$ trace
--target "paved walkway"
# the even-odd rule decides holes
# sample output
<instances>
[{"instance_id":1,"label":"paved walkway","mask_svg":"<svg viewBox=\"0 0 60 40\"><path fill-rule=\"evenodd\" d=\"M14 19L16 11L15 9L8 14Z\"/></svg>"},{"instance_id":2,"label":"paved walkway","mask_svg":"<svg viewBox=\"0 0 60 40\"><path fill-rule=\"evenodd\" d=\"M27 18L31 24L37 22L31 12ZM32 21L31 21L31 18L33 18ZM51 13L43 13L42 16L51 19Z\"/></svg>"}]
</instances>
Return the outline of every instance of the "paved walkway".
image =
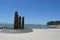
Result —
<instances>
[{"instance_id":1,"label":"paved walkway","mask_svg":"<svg viewBox=\"0 0 60 40\"><path fill-rule=\"evenodd\" d=\"M31 29L34 31L28 32L24 33L26 32L20 33L9 33L1 32L1 29L0 32L0 40L60 40L60 29Z\"/></svg>"}]
</instances>

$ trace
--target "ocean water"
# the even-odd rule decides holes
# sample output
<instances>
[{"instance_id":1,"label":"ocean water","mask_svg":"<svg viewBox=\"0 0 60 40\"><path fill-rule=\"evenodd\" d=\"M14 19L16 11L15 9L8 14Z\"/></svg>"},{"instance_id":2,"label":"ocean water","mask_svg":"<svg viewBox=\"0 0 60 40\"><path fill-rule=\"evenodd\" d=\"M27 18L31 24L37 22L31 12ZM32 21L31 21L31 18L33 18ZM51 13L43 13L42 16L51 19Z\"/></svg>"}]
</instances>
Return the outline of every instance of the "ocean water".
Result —
<instances>
[{"instance_id":1,"label":"ocean water","mask_svg":"<svg viewBox=\"0 0 60 40\"><path fill-rule=\"evenodd\" d=\"M40 25L30 24L25 24L24 27L27 28L48 28L48 26L46 25L42 26L44 25ZM4 27L5 26L9 28L13 28L15 26L12 24L0 24L0 27Z\"/></svg>"}]
</instances>

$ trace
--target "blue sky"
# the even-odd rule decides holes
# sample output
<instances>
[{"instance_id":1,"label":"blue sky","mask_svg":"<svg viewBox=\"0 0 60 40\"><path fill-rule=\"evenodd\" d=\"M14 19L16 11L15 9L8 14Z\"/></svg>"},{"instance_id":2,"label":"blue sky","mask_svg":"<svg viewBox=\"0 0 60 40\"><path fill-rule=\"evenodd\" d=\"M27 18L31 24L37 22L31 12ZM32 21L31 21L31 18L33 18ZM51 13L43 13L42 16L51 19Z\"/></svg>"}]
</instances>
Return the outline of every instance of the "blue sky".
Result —
<instances>
[{"instance_id":1,"label":"blue sky","mask_svg":"<svg viewBox=\"0 0 60 40\"><path fill-rule=\"evenodd\" d=\"M60 19L60 0L0 0L0 23L13 23L14 21L14 12L17 11L18 11L18 14L25 17L25 24L45 24L49 21L59 21Z\"/></svg>"}]
</instances>

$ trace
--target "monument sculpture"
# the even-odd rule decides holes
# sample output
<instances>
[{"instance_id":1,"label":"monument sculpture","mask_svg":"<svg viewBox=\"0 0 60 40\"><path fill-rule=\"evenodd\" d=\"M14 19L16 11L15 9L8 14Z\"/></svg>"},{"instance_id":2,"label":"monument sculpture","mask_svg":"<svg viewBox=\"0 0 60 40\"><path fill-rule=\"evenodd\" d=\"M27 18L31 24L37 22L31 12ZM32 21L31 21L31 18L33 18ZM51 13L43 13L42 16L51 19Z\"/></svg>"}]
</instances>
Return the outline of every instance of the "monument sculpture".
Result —
<instances>
[{"instance_id":1,"label":"monument sculpture","mask_svg":"<svg viewBox=\"0 0 60 40\"><path fill-rule=\"evenodd\" d=\"M24 29L24 17L22 17L22 29Z\"/></svg>"},{"instance_id":2,"label":"monument sculpture","mask_svg":"<svg viewBox=\"0 0 60 40\"><path fill-rule=\"evenodd\" d=\"M14 29L24 29L24 17L18 16L18 12L16 10L14 20Z\"/></svg>"},{"instance_id":3,"label":"monument sculpture","mask_svg":"<svg viewBox=\"0 0 60 40\"><path fill-rule=\"evenodd\" d=\"M21 25L21 15L19 18L19 23L18 26L20 30L22 26Z\"/></svg>"},{"instance_id":4,"label":"monument sculpture","mask_svg":"<svg viewBox=\"0 0 60 40\"><path fill-rule=\"evenodd\" d=\"M18 29L18 12L16 10L14 20L14 29Z\"/></svg>"}]
</instances>

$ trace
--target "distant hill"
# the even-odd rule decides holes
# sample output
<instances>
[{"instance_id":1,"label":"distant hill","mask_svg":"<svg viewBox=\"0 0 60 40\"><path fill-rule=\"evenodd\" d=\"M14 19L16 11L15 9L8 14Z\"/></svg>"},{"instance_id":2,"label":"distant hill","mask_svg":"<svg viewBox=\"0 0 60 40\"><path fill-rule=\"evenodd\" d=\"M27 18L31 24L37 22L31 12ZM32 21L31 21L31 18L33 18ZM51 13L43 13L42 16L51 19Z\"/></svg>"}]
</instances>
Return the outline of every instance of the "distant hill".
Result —
<instances>
[{"instance_id":1,"label":"distant hill","mask_svg":"<svg viewBox=\"0 0 60 40\"><path fill-rule=\"evenodd\" d=\"M48 24L46 25L60 25L60 21L50 21L46 23Z\"/></svg>"}]
</instances>

